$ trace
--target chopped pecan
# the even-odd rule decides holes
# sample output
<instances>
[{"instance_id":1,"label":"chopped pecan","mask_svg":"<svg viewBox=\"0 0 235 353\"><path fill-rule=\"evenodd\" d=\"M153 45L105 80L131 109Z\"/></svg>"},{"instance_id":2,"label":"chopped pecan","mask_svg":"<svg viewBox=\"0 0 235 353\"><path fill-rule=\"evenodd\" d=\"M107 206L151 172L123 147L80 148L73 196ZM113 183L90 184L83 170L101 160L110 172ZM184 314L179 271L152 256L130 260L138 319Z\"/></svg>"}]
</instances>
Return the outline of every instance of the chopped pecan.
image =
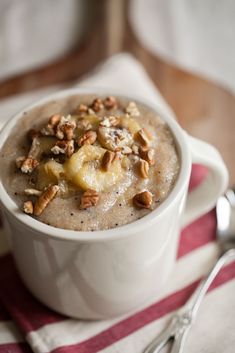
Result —
<instances>
[{"instance_id":1,"label":"chopped pecan","mask_svg":"<svg viewBox=\"0 0 235 353\"><path fill-rule=\"evenodd\" d=\"M23 163L26 159L26 157L25 156L21 156L17 158L15 162L16 163L16 167L20 169Z\"/></svg>"},{"instance_id":2,"label":"chopped pecan","mask_svg":"<svg viewBox=\"0 0 235 353\"><path fill-rule=\"evenodd\" d=\"M75 111L75 113L79 114L83 114L88 112L88 106L84 104L79 104L79 105Z\"/></svg>"},{"instance_id":3,"label":"chopped pecan","mask_svg":"<svg viewBox=\"0 0 235 353\"><path fill-rule=\"evenodd\" d=\"M149 165L148 162L142 159L140 159L139 164L139 173L142 178L148 178L149 169Z\"/></svg>"},{"instance_id":4,"label":"chopped pecan","mask_svg":"<svg viewBox=\"0 0 235 353\"><path fill-rule=\"evenodd\" d=\"M65 118L66 117L62 117L59 123L56 128L56 137L61 140L66 139L64 140L69 140L73 139L73 134L76 126L75 122L71 120L71 116L70 115Z\"/></svg>"},{"instance_id":5,"label":"chopped pecan","mask_svg":"<svg viewBox=\"0 0 235 353\"><path fill-rule=\"evenodd\" d=\"M23 211L27 214L33 214L33 205L32 201L25 201L23 205Z\"/></svg>"},{"instance_id":6,"label":"chopped pecan","mask_svg":"<svg viewBox=\"0 0 235 353\"><path fill-rule=\"evenodd\" d=\"M108 171L111 165L114 161L116 158L116 153L107 150L104 154L103 156L101 165L104 170L107 171Z\"/></svg>"},{"instance_id":7,"label":"chopped pecan","mask_svg":"<svg viewBox=\"0 0 235 353\"><path fill-rule=\"evenodd\" d=\"M131 148L128 146L123 146L121 151L122 153L123 154L128 155L132 153L132 148Z\"/></svg>"},{"instance_id":8,"label":"chopped pecan","mask_svg":"<svg viewBox=\"0 0 235 353\"><path fill-rule=\"evenodd\" d=\"M45 127L41 129L41 134L45 135L46 136L54 136L56 132L56 128L58 124L59 124L62 117L60 114L55 114L51 116L48 123Z\"/></svg>"},{"instance_id":9,"label":"chopped pecan","mask_svg":"<svg viewBox=\"0 0 235 353\"><path fill-rule=\"evenodd\" d=\"M92 124L86 119L81 119L80 121L79 119L77 126L78 128L86 131L91 129L92 128Z\"/></svg>"},{"instance_id":10,"label":"chopped pecan","mask_svg":"<svg viewBox=\"0 0 235 353\"><path fill-rule=\"evenodd\" d=\"M30 149L28 153L28 158L37 159L40 153L40 140L38 136L36 137L32 140L32 143Z\"/></svg>"},{"instance_id":11,"label":"chopped pecan","mask_svg":"<svg viewBox=\"0 0 235 353\"><path fill-rule=\"evenodd\" d=\"M104 105L101 99L99 98L95 98L97 99L94 99L91 105L91 108L96 112L98 112L104 108Z\"/></svg>"},{"instance_id":12,"label":"chopped pecan","mask_svg":"<svg viewBox=\"0 0 235 353\"><path fill-rule=\"evenodd\" d=\"M155 152L154 149L149 149L147 150L140 148L140 152L139 152L142 159L143 159L148 162L150 166L155 164L154 157Z\"/></svg>"},{"instance_id":13,"label":"chopped pecan","mask_svg":"<svg viewBox=\"0 0 235 353\"><path fill-rule=\"evenodd\" d=\"M144 127L143 126L143 130L145 134L149 140L152 140L153 137L149 130Z\"/></svg>"},{"instance_id":14,"label":"chopped pecan","mask_svg":"<svg viewBox=\"0 0 235 353\"><path fill-rule=\"evenodd\" d=\"M32 188L29 188L24 190L24 194L28 196L40 196L42 193L42 191Z\"/></svg>"},{"instance_id":15,"label":"chopped pecan","mask_svg":"<svg viewBox=\"0 0 235 353\"><path fill-rule=\"evenodd\" d=\"M57 154L64 154L68 157L70 157L74 152L74 140L66 141L68 140L60 140L56 142L55 147L54 145L51 149L52 153Z\"/></svg>"},{"instance_id":16,"label":"chopped pecan","mask_svg":"<svg viewBox=\"0 0 235 353\"><path fill-rule=\"evenodd\" d=\"M133 154L138 155L139 155L139 147L137 145L133 144L132 146L132 150Z\"/></svg>"},{"instance_id":17,"label":"chopped pecan","mask_svg":"<svg viewBox=\"0 0 235 353\"><path fill-rule=\"evenodd\" d=\"M105 127L110 127L117 126L119 124L120 120L118 117L112 116L107 116L109 117L104 117L104 119L100 122L100 126Z\"/></svg>"},{"instance_id":18,"label":"chopped pecan","mask_svg":"<svg viewBox=\"0 0 235 353\"><path fill-rule=\"evenodd\" d=\"M59 190L59 186L57 185L52 185L48 187L47 188L44 192L43 192L35 203L34 208L34 212L32 213L36 216L39 216L53 199L54 199Z\"/></svg>"},{"instance_id":19,"label":"chopped pecan","mask_svg":"<svg viewBox=\"0 0 235 353\"><path fill-rule=\"evenodd\" d=\"M139 142L140 143L142 148L144 148L144 149L149 147L149 140L144 130L142 129L141 129L136 133L136 137Z\"/></svg>"},{"instance_id":20,"label":"chopped pecan","mask_svg":"<svg viewBox=\"0 0 235 353\"><path fill-rule=\"evenodd\" d=\"M32 173L35 168L39 165L39 162L37 160L30 157L27 157L23 162L21 166L21 169L22 173Z\"/></svg>"},{"instance_id":21,"label":"chopped pecan","mask_svg":"<svg viewBox=\"0 0 235 353\"><path fill-rule=\"evenodd\" d=\"M59 123L62 117L60 114L55 114L51 116L49 120L49 125L51 125L53 127L57 126Z\"/></svg>"},{"instance_id":22,"label":"chopped pecan","mask_svg":"<svg viewBox=\"0 0 235 353\"><path fill-rule=\"evenodd\" d=\"M148 191L143 191L137 194L133 197L133 204L138 208L147 208L147 209L151 207L152 201L152 194Z\"/></svg>"},{"instance_id":23,"label":"chopped pecan","mask_svg":"<svg viewBox=\"0 0 235 353\"><path fill-rule=\"evenodd\" d=\"M29 140L32 141L36 138L40 137L41 135L40 131L39 131L35 129L30 129L27 135L28 135Z\"/></svg>"},{"instance_id":24,"label":"chopped pecan","mask_svg":"<svg viewBox=\"0 0 235 353\"><path fill-rule=\"evenodd\" d=\"M79 146L88 145L93 145L97 138L97 134L96 131L90 130L86 132L83 135L78 138L77 142Z\"/></svg>"},{"instance_id":25,"label":"chopped pecan","mask_svg":"<svg viewBox=\"0 0 235 353\"><path fill-rule=\"evenodd\" d=\"M81 209L85 209L94 206L96 206L99 200L99 195L97 191L91 189L87 189L89 190L85 191L81 198L81 202L80 207Z\"/></svg>"},{"instance_id":26,"label":"chopped pecan","mask_svg":"<svg viewBox=\"0 0 235 353\"><path fill-rule=\"evenodd\" d=\"M113 96L109 96L105 98L103 103L104 103L105 108L109 110L110 109L116 109L117 107L117 99Z\"/></svg>"},{"instance_id":27,"label":"chopped pecan","mask_svg":"<svg viewBox=\"0 0 235 353\"><path fill-rule=\"evenodd\" d=\"M126 113L127 113L131 116L139 116L140 114L140 113L135 102L130 102L126 108Z\"/></svg>"}]
</instances>

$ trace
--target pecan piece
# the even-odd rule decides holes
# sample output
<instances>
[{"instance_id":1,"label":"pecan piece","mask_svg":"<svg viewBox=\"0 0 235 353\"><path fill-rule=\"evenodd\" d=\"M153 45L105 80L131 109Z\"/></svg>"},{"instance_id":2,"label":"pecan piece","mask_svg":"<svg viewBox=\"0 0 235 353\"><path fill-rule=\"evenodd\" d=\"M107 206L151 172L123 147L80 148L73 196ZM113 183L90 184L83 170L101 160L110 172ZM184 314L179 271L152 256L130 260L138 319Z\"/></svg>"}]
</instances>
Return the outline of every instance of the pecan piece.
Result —
<instances>
[{"instance_id":1,"label":"pecan piece","mask_svg":"<svg viewBox=\"0 0 235 353\"><path fill-rule=\"evenodd\" d=\"M43 192L35 203L34 208L34 212L32 213L36 216L39 216L53 199L54 199L59 190L59 186L57 185L52 185L48 187L47 187L45 191Z\"/></svg>"},{"instance_id":2,"label":"pecan piece","mask_svg":"<svg viewBox=\"0 0 235 353\"><path fill-rule=\"evenodd\" d=\"M39 131L35 129L31 129L27 132L29 133L27 134L30 141L32 141L36 138L40 137L41 135L40 131Z\"/></svg>"},{"instance_id":3,"label":"pecan piece","mask_svg":"<svg viewBox=\"0 0 235 353\"><path fill-rule=\"evenodd\" d=\"M29 214L33 214L33 205L32 201L25 201L23 205L23 209L24 213Z\"/></svg>"},{"instance_id":4,"label":"pecan piece","mask_svg":"<svg viewBox=\"0 0 235 353\"><path fill-rule=\"evenodd\" d=\"M17 158L15 162L16 163L16 167L19 169L20 169L23 163L26 159L26 157L25 156L21 156Z\"/></svg>"},{"instance_id":5,"label":"pecan piece","mask_svg":"<svg viewBox=\"0 0 235 353\"><path fill-rule=\"evenodd\" d=\"M24 194L28 196L40 196L42 193L42 191L32 188L29 188L24 190Z\"/></svg>"},{"instance_id":6,"label":"pecan piece","mask_svg":"<svg viewBox=\"0 0 235 353\"><path fill-rule=\"evenodd\" d=\"M136 137L140 144L141 144L142 148L143 148L145 149L149 147L149 140L144 130L142 129L141 129L136 133Z\"/></svg>"},{"instance_id":7,"label":"pecan piece","mask_svg":"<svg viewBox=\"0 0 235 353\"><path fill-rule=\"evenodd\" d=\"M79 114L83 114L88 113L88 106L84 104L79 104L79 105L75 111L75 113Z\"/></svg>"},{"instance_id":8,"label":"pecan piece","mask_svg":"<svg viewBox=\"0 0 235 353\"><path fill-rule=\"evenodd\" d=\"M140 114L140 113L135 102L130 102L126 108L126 113L130 115L131 116L139 116Z\"/></svg>"},{"instance_id":9,"label":"pecan piece","mask_svg":"<svg viewBox=\"0 0 235 353\"><path fill-rule=\"evenodd\" d=\"M81 198L81 202L80 207L81 209L85 209L94 206L96 206L99 200L99 195L97 191L91 189L87 189L89 190L85 191Z\"/></svg>"},{"instance_id":10,"label":"pecan piece","mask_svg":"<svg viewBox=\"0 0 235 353\"><path fill-rule=\"evenodd\" d=\"M107 117L103 117L105 118L100 122L100 126L105 127L110 127L117 126L119 124L120 120L120 119L114 116L109 115L111 116Z\"/></svg>"},{"instance_id":11,"label":"pecan piece","mask_svg":"<svg viewBox=\"0 0 235 353\"><path fill-rule=\"evenodd\" d=\"M99 98L95 98L97 99L94 99L91 105L91 108L96 112L98 112L104 108L104 105L101 99Z\"/></svg>"},{"instance_id":12,"label":"pecan piece","mask_svg":"<svg viewBox=\"0 0 235 353\"><path fill-rule=\"evenodd\" d=\"M84 130L86 131L92 129L92 125L89 121L85 119L81 119L81 121L80 119L77 125L78 129Z\"/></svg>"},{"instance_id":13,"label":"pecan piece","mask_svg":"<svg viewBox=\"0 0 235 353\"><path fill-rule=\"evenodd\" d=\"M58 124L59 124L62 117L60 114L54 114L49 118L49 122L48 123L45 127L41 129L41 134L47 136L54 136L56 132L56 128Z\"/></svg>"},{"instance_id":14,"label":"pecan piece","mask_svg":"<svg viewBox=\"0 0 235 353\"><path fill-rule=\"evenodd\" d=\"M57 154L64 154L68 157L70 157L74 152L74 140L67 141L65 140L60 140L56 142L55 147L54 145L51 149L52 153Z\"/></svg>"},{"instance_id":15,"label":"pecan piece","mask_svg":"<svg viewBox=\"0 0 235 353\"><path fill-rule=\"evenodd\" d=\"M133 197L133 204L138 208L144 208L149 209L151 207L152 201L152 194L148 191L143 191L137 194Z\"/></svg>"},{"instance_id":16,"label":"pecan piece","mask_svg":"<svg viewBox=\"0 0 235 353\"><path fill-rule=\"evenodd\" d=\"M155 164L154 157L154 153L155 153L154 149L145 150L145 149L140 148L140 154L141 158L148 162L150 166L154 165Z\"/></svg>"},{"instance_id":17,"label":"pecan piece","mask_svg":"<svg viewBox=\"0 0 235 353\"><path fill-rule=\"evenodd\" d=\"M149 169L149 165L148 162L142 159L140 159L139 164L139 173L142 178L148 178Z\"/></svg>"},{"instance_id":18,"label":"pecan piece","mask_svg":"<svg viewBox=\"0 0 235 353\"><path fill-rule=\"evenodd\" d=\"M117 107L117 99L113 96L109 96L105 98L103 103L104 103L105 108L109 110L112 109L116 109Z\"/></svg>"},{"instance_id":19,"label":"pecan piece","mask_svg":"<svg viewBox=\"0 0 235 353\"><path fill-rule=\"evenodd\" d=\"M51 116L49 120L49 125L52 127L56 127L59 123L61 119L62 116L59 114L55 114Z\"/></svg>"},{"instance_id":20,"label":"pecan piece","mask_svg":"<svg viewBox=\"0 0 235 353\"><path fill-rule=\"evenodd\" d=\"M56 137L61 140L66 139L64 140L69 140L73 139L73 134L76 126L75 122L71 120L71 116L70 115L65 118L66 117L62 117L59 123L56 128Z\"/></svg>"},{"instance_id":21,"label":"pecan piece","mask_svg":"<svg viewBox=\"0 0 235 353\"><path fill-rule=\"evenodd\" d=\"M21 166L21 169L22 173L32 173L35 168L39 165L39 162L37 160L30 157L26 158L23 162Z\"/></svg>"},{"instance_id":22,"label":"pecan piece","mask_svg":"<svg viewBox=\"0 0 235 353\"><path fill-rule=\"evenodd\" d=\"M114 161L115 159L116 161L116 153L107 150L104 154L103 156L101 165L103 170L108 171L111 165Z\"/></svg>"},{"instance_id":23,"label":"pecan piece","mask_svg":"<svg viewBox=\"0 0 235 353\"><path fill-rule=\"evenodd\" d=\"M90 130L86 132L83 135L78 138L77 142L79 146L88 145L93 145L97 138L97 134L96 131Z\"/></svg>"}]
</instances>

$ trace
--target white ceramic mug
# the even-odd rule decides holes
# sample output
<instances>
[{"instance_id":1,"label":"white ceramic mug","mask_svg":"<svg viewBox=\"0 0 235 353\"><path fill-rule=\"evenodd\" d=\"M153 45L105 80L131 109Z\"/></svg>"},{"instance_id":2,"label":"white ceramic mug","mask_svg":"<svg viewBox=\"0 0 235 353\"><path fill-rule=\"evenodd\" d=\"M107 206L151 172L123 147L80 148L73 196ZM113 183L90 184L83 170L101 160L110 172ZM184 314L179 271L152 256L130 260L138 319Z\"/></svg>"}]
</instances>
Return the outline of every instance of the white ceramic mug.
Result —
<instances>
[{"instance_id":1,"label":"white ceramic mug","mask_svg":"<svg viewBox=\"0 0 235 353\"><path fill-rule=\"evenodd\" d=\"M173 117L163 114L159 108L151 103L132 97L135 101L146 104L158 114L169 126L175 138L181 161L181 167L179 176L173 189L165 201L156 209L146 216L132 223L114 229L90 232L81 232L54 228L38 221L20 211L0 182L0 190L2 210L11 230L11 241L14 257L20 274L26 286L39 300L58 312L74 317L90 319L100 319L118 315L134 309L153 296L157 296L173 267L175 262L179 236L179 232L182 227L214 207L217 199L225 190L228 180L227 170L217 150L209 144L191 137L180 127ZM192 162L203 164L209 168L208 178L188 196L188 188ZM92 94L110 95L110 91L95 89L76 89L61 91L43 99L28 107L24 111L43 104L49 101L76 94ZM5 126L0 135L0 149L16 123L22 116L22 110Z\"/></svg>"}]
</instances>

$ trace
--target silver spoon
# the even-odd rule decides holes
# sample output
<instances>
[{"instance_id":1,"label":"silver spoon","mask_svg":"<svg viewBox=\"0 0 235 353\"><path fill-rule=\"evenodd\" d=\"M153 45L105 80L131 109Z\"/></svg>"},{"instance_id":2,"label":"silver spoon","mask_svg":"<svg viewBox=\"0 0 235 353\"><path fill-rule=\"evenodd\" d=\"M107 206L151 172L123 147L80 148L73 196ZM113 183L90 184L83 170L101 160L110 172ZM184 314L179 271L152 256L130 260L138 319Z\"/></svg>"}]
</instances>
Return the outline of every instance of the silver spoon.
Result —
<instances>
[{"instance_id":1,"label":"silver spoon","mask_svg":"<svg viewBox=\"0 0 235 353\"><path fill-rule=\"evenodd\" d=\"M225 264L230 260L235 259L235 189L228 189L224 196L222 196L218 199L216 207L217 225L217 238L220 249L220 256L209 273L200 283L195 291L183 307L176 312L169 325L157 338L153 340L143 353L157 353L171 340L173 340L171 351L171 353L181 353L183 350L188 332L194 321L201 303L208 289L218 273Z\"/></svg>"}]
</instances>

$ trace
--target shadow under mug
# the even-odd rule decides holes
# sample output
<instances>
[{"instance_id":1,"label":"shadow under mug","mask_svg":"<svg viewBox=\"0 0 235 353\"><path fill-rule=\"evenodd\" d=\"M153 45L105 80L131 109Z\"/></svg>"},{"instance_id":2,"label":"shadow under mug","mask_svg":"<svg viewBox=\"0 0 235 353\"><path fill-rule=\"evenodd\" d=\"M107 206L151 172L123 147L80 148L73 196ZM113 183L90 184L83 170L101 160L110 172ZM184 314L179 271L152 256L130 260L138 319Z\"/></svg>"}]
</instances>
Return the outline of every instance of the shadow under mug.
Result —
<instances>
[{"instance_id":1,"label":"shadow under mug","mask_svg":"<svg viewBox=\"0 0 235 353\"><path fill-rule=\"evenodd\" d=\"M52 309L69 316L86 319L102 319L119 315L132 310L143 304L148 300L157 296L175 264L180 229L214 207L217 199L224 191L228 182L228 172L220 155L214 147L190 136L179 126L174 117L163 113L157 105L137 97L124 97L146 105L165 121L174 135L181 162L180 172L174 188L164 202L156 209L144 217L132 223L109 230L89 232L84 232L60 229L44 224L21 212L5 190L4 185L0 182L1 207L5 218L10 228L10 241L14 257L21 277L28 289L42 302ZM111 95L122 96L121 94L102 89L82 88L76 88L55 93L31 105L24 110L29 110L50 101L74 95L93 94L104 96ZM192 163L204 164L209 170L207 178L198 187L188 194L188 188ZM22 117L23 110L10 120L0 133L0 149L5 142L16 122Z\"/></svg>"}]
</instances>

